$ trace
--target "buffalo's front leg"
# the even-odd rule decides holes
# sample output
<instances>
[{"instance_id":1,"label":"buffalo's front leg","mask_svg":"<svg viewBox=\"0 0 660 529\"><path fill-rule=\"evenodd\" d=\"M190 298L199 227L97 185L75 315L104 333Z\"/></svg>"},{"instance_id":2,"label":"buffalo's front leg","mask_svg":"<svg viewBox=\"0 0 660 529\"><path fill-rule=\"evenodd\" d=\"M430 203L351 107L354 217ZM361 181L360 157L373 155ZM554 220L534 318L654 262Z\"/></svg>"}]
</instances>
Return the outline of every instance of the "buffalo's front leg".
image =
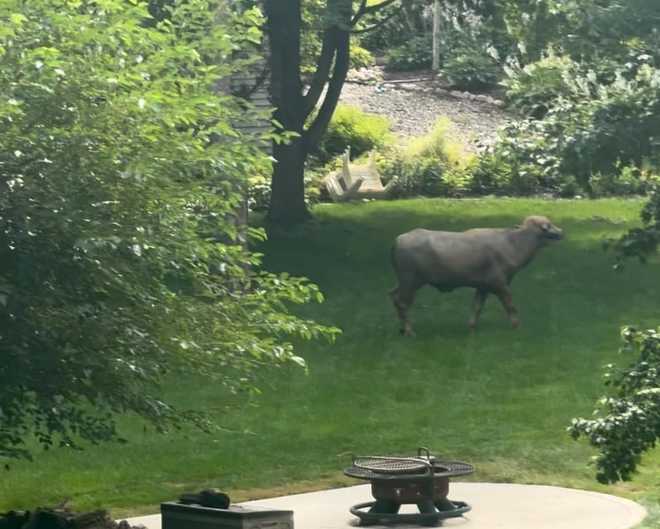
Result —
<instances>
[{"instance_id":1,"label":"buffalo's front leg","mask_svg":"<svg viewBox=\"0 0 660 529\"><path fill-rule=\"evenodd\" d=\"M404 290L399 287L397 287L390 292L391 297L401 323L401 334L408 336L414 336L411 323L408 318L408 311L414 300L415 294L415 290Z\"/></svg>"},{"instance_id":2,"label":"buffalo's front leg","mask_svg":"<svg viewBox=\"0 0 660 529\"><path fill-rule=\"evenodd\" d=\"M512 297L511 293L508 287L502 287L494 292L497 295L501 302L508 315L512 325L515 329L519 326L520 322L518 315L518 311L513 304Z\"/></svg>"},{"instance_id":3,"label":"buffalo's front leg","mask_svg":"<svg viewBox=\"0 0 660 529\"><path fill-rule=\"evenodd\" d=\"M484 304L488 295L488 291L478 289L475 291L475 295L473 303L473 315L469 321L469 325L472 330L476 329Z\"/></svg>"}]
</instances>

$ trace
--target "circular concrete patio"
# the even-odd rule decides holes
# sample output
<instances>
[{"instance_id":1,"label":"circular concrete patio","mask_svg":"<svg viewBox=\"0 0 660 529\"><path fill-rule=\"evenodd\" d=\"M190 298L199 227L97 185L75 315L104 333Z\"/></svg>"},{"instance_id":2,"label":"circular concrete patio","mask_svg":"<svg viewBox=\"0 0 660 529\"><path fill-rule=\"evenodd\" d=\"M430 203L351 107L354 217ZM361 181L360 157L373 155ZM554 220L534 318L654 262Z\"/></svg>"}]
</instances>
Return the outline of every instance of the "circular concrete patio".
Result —
<instances>
[{"instance_id":1,"label":"circular concrete patio","mask_svg":"<svg viewBox=\"0 0 660 529\"><path fill-rule=\"evenodd\" d=\"M587 491L547 486L482 483L450 483L450 499L468 502L473 509L462 518L445 520L441 526L451 528L478 529L630 529L641 523L646 514L645 509L632 501L609 495ZM294 529L343 529L357 526L357 519L349 513L349 506L372 500L369 484L337 489L248 502L241 504L294 511ZM160 529L160 515L130 519L131 524L143 524L149 529ZM420 526L396 525L402 529ZM415 511L415 506L406 506L411 513Z\"/></svg>"}]
</instances>

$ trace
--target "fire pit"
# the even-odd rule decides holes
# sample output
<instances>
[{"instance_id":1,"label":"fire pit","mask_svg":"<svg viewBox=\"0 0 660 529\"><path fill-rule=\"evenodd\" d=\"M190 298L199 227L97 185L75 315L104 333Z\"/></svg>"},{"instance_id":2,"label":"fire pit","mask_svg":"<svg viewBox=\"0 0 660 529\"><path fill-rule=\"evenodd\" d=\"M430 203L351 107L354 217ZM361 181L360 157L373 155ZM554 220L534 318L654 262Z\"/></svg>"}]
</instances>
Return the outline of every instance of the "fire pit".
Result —
<instances>
[{"instance_id":1,"label":"fire pit","mask_svg":"<svg viewBox=\"0 0 660 529\"><path fill-rule=\"evenodd\" d=\"M370 481L373 495L375 501L355 505L349 511L360 519L360 526L384 523L411 523L428 526L436 526L442 519L460 517L472 508L464 502L448 500L449 477L471 474L474 470L473 466L459 461L449 461L437 459L426 448L419 448L416 457L384 457L376 456L354 457L352 466L343 470L347 476ZM416 504L420 513L400 514L399 510L403 504Z\"/></svg>"}]
</instances>

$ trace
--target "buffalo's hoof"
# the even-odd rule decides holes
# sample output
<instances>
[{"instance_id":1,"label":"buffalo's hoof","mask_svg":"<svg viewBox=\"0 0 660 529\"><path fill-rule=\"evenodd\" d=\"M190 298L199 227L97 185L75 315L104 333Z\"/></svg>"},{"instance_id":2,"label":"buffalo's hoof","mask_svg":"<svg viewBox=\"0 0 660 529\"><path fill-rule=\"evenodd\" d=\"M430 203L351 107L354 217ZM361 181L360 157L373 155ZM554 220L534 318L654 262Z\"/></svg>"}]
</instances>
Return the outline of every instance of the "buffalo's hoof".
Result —
<instances>
[{"instance_id":1,"label":"buffalo's hoof","mask_svg":"<svg viewBox=\"0 0 660 529\"><path fill-rule=\"evenodd\" d=\"M514 319L512 319L511 322L512 328L515 329L519 328L520 324L520 320L516 318Z\"/></svg>"}]
</instances>

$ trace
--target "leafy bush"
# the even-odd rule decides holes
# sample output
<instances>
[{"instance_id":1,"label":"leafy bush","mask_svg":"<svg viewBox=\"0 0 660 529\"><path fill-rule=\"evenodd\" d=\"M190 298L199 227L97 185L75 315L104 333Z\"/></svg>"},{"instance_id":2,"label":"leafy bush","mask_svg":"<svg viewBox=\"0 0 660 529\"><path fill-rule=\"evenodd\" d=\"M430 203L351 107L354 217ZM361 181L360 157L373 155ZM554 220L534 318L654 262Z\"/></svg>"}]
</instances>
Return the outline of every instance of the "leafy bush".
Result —
<instances>
[{"instance_id":1,"label":"leafy bush","mask_svg":"<svg viewBox=\"0 0 660 529\"><path fill-rule=\"evenodd\" d=\"M657 182L656 177L650 172L645 171L633 166L624 166L617 171L612 173L592 175L589 181L589 185L591 192L594 196L614 196L637 195L644 195L653 190Z\"/></svg>"},{"instance_id":2,"label":"leafy bush","mask_svg":"<svg viewBox=\"0 0 660 529\"><path fill-rule=\"evenodd\" d=\"M360 45L373 52L383 52L403 45L409 40L411 35L417 35L429 32L432 22L427 2L407 2L402 2L401 10L395 4L388 9L380 10L367 19L363 19L358 25L357 30L363 30L374 26L378 26L376 30L363 32L358 34Z\"/></svg>"},{"instance_id":3,"label":"leafy bush","mask_svg":"<svg viewBox=\"0 0 660 529\"><path fill-rule=\"evenodd\" d=\"M394 192L400 196L459 196L465 194L469 187L474 156L466 152L463 146L448 139L451 122L445 118L441 118L430 133L422 137L414 139L403 148L393 149L388 157L378 160L379 167L386 181L395 176L398 180Z\"/></svg>"},{"instance_id":4,"label":"leafy bush","mask_svg":"<svg viewBox=\"0 0 660 529\"><path fill-rule=\"evenodd\" d=\"M288 305L321 298L318 289L304 280L270 274L261 269L259 257L248 250L243 237L262 238L262 231L241 229L236 222L247 175L264 169L268 162L254 138L238 132L232 125L251 120L253 112L237 99L213 92L217 80L245 68L245 61L235 59L234 51L242 47L247 53L260 38L258 11L217 17L215 1L189 0L171 12L172 23L154 24L142 3L113 0L76 2L3 0L0 16L0 260L0 457L29 457L30 436L43 445L77 446L81 441L99 442L118 438L114 417L120 413L135 413L162 430L187 420L208 427L201 410L178 410L162 401L160 383L167 373L200 375L233 391L251 389L264 366L302 362L288 337L311 338L330 330L288 314Z\"/></svg>"},{"instance_id":5,"label":"leafy bush","mask_svg":"<svg viewBox=\"0 0 660 529\"><path fill-rule=\"evenodd\" d=\"M448 6L448 11L445 17L441 34L441 58L440 73L449 83L458 89L472 91L481 91L490 89L495 87L502 73L502 69L499 63L500 52L494 44L494 40L498 40L496 33L485 18L469 10L465 11L456 7Z\"/></svg>"},{"instance_id":6,"label":"leafy bush","mask_svg":"<svg viewBox=\"0 0 660 529\"><path fill-rule=\"evenodd\" d=\"M495 87L501 74L501 69L497 59L497 53L486 38L474 28L464 31L453 28L445 38L443 44L444 50L440 72L445 79L453 86L459 89L471 91L483 91Z\"/></svg>"},{"instance_id":7,"label":"leafy bush","mask_svg":"<svg viewBox=\"0 0 660 529\"><path fill-rule=\"evenodd\" d=\"M335 111L327 131L319 146L319 158L322 164L343 153L350 146L353 159L370 150L384 147L391 139L390 124L387 118L364 112L358 108L350 105L340 104Z\"/></svg>"},{"instance_id":8,"label":"leafy bush","mask_svg":"<svg viewBox=\"0 0 660 529\"><path fill-rule=\"evenodd\" d=\"M386 69L392 71L407 71L431 68L433 54L432 47L432 36L426 33L425 35L412 37L399 46L389 49L386 55Z\"/></svg>"},{"instance_id":9,"label":"leafy bush","mask_svg":"<svg viewBox=\"0 0 660 529\"><path fill-rule=\"evenodd\" d=\"M356 69L373 66L375 62L374 58L370 51L362 47L352 38L350 46L350 67Z\"/></svg>"},{"instance_id":10,"label":"leafy bush","mask_svg":"<svg viewBox=\"0 0 660 529\"><path fill-rule=\"evenodd\" d=\"M475 173L475 183L479 182L498 193L517 195L526 195L542 192L556 192L562 175L560 167L562 162L555 153L559 139L547 134L541 122L533 120L523 120L505 125L499 133L499 141L482 156Z\"/></svg>"},{"instance_id":11,"label":"leafy bush","mask_svg":"<svg viewBox=\"0 0 660 529\"><path fill-rule=\"evenodd\" d=\"M472 49L459 49L446 58L440 71L448 82L456 88L469 91L481 91L491 89L497 84L500 71L498 64L486 53L479 53Z\"/></svg>"},{"instance_id":12,"label":"leafy bush","mask_svg":"<svg viewBox=\"0 0 660 529\"><path fill-rule=\"evenodd\" d=\"M608 241L607 246L614 250L618 262L615 268L620 268L626 259L631 258L636 258L645 263L649 258L657 253L660 246L660 185L654 185L648 201L644 206L640 215L642 223L642 227L634 228L616 240Z\"/></svg>"},{"instance_id":13,"label":"leafy bush","mask_svg":"<svg viewBox=\"0 0 660 529\"><path fill-rule=\"evenodd\" d=\"M630 80L620 71L616 72L615 81L610 84L601 84L593 72L579 73L569 80L565 77L570 97L558 97L542 120L524 119L505 127L495 148L498 157L506 159L513 176L535 175L538 190L557 191L566 175L572 175L582 189L593 194L607 191L613 178L621 183L621 168L628 166L640 168L646 159L657 164L657 137L660 137L660 71L644 64ZM621 185L620 190L632 192L629 185Z\"/></svg>"},{"instance_id":14,"label":"leafy bush","mask_svg":"<svg viewBox=\"0 0 660 529\"><path fill-rule=\"evenodd\" d=\"M598 482L607 483L630 479L636 470L643 453L653 448L660 437L660 329L642 331L629 326L622 330L623 345L620 353L637 355L634 362L625 368L618 368L610 363L605 374L606 385L612 389L611 393L600 400L595 419L574 419L569 431L574 438L585 437L600 453L596 460Z\"/></svg>"},{"instance_id":15,"label":"leafy bush","mask_svg":"<svg viewBox=\"0 0 660 529\"><path fill-rule=\"evenodd\" d=\"M469 189L470 193L479 195L488 194L523 196L533 194L539 191L537 175L531 172L514 170L509 160L498 152L482 153L471 174Z\"/></svg>"},{"instance_id":16,"label":"leafy bush","mask_svg":"<svg viewBox=\"0 0 660 529\"><path fill-rule=\"evenodd\" d=\"M559 97L568 97L571 91L569 78L575 74L578 66L568 57L551 54L539 60L522 68L512 65L503 67L506 75L502 83L506 90L506 97L510 106L522 114L538 119L544 117Z\"/></svg>"},{"instance_id":17,"label":"leafy bush","mask_svg":"<svg viewBox=\"0 0 660 529\"><path fill-rule=\"evenodd\" d=\"M566 175L559 179L558 184L555 191L558 196L562 198L572 198L584 192L574 176L570 175Z\"/></svg>"}]
</instances>

